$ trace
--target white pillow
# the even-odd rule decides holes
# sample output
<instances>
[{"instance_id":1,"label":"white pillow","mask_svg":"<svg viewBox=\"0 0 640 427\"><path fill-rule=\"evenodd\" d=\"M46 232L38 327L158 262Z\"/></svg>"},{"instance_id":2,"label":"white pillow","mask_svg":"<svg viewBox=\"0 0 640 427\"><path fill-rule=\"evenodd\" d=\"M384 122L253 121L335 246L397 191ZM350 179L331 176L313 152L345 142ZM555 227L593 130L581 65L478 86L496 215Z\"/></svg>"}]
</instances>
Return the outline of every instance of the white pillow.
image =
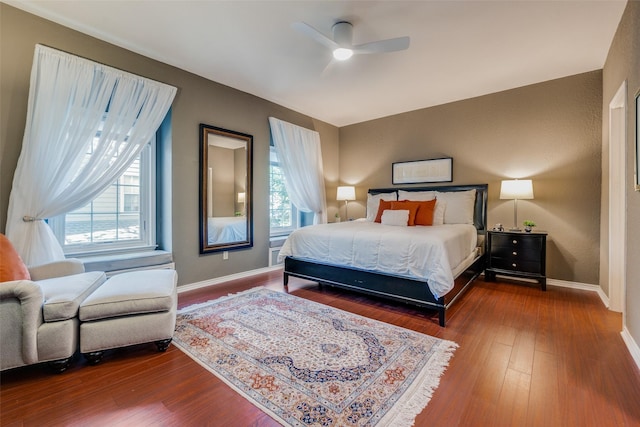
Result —
<instances>
[{"instance_id":1,"label":"white pillow","mask_svg":"<svg viewBox=\"0 0 640 427\"><path fill-rule=\"evenodd\" d=\"M375 195L369 194L367 198L367 208L366 217L367 221L373 222L376 218L379 207L380 200L389 201L397 201L397 194L395 191L388 193L380 193Z\"/></svg>"},{"instance_id":2,"label":"white pillow","mask_svg":"<svg viewBox=\"0 0 640 427\"><path fill-rule=\"evenodd\" d=\"M409 217L409 210L384 210L381 218L381 222L383 225L402 226L407 226Z\"/></svg>"},{"instance_id":3,"label":"white pillow","mask_svg":"<svg viewBox=\"0 0 640 427\"><path fill-rule=\"evenodd\" d=\"M436 199L436 191L416 191L414 192L402 190L398 190L398 200L403 201L403 200L420 201L428 201Z\"/></svg>"},{"instance_id":4,"label":"white pillow","mask_svg":"<svg viewBox=\"0 0 640 427\"><path fill-rule=\"evenodd\" d=\"M446 207L446 202L443 200L438 200L437 199L436 204L434 209L433 226L442 225L444 224L444 218Z\"/></svg>"},{"instance_id":5,"label":"white pillow","mask_svg":"<svg viewBox=\"0 0 640 427\"><path fill-rule=\"evenodd\" d=\"M474 208L476 193L476 189L465 191L437 192L436 199L446 202L446 205L444 213L444 224L474 224Z\"/></svg>"}]
</instances>

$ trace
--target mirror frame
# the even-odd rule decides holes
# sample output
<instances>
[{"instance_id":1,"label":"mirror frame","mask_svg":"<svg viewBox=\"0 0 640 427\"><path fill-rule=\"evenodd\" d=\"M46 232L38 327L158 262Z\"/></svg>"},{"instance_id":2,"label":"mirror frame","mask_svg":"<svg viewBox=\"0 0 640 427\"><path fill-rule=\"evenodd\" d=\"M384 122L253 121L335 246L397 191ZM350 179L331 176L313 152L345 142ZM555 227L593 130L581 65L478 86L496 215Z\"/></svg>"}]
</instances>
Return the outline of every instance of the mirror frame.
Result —
<instances>
[{"instance_id":1,"label":"mirror frame","mask_svg":"<svg viewBox=\"0 0 640 427\"><path fill-rule=\"evenodd\" d=\"M252 186L253 164L252 160L253 142L253 137L252 135L204 124L200 124L200 157L199 161L200 171L200 196L199 200L200 220L200 254L214 253L224 251L251 248L253 244L252 196ZM213 244L209 244L208 235L207 205L208 183L208 148L209 144L208 139L211 134L241 140L246 143L246 163L247 167L246 174L245 205L246 227L246 240L225 243Z\"/></svg>"}]
</instances>

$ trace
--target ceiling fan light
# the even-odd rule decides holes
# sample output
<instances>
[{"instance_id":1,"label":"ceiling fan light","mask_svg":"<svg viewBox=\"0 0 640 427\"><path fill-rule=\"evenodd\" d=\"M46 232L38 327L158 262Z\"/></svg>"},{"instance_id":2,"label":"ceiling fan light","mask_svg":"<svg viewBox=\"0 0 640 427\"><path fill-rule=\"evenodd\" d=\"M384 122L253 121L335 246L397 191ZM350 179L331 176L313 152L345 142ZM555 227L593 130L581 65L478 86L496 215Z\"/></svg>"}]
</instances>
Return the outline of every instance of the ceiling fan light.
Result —
<instances>
[{"instance_id":1,"label":"ceiling fan light","mask_svg":"<svg viewBox=\"0 0 640 427\"><path fill-rule=\"evenodd\" d=\"M353 50L345 48L338 48L333 51L333 55L336 60L344 61L345 60L349 59L353 54Z\"/></svg>"}]
</instances>

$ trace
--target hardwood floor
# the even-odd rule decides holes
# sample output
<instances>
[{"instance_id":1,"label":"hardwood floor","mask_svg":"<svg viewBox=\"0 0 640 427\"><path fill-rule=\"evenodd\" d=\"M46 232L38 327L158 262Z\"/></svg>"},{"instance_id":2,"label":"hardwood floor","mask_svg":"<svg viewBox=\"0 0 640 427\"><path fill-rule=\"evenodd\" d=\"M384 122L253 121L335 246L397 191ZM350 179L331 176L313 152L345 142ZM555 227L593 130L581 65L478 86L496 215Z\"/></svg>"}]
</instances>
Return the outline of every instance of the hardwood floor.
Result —
<instances>
[{"instance_id":1,"label":"hardwood floor","mask_svg":"<svg viewBox=\"0 0 640 427\"><path fill-rule=\"evenodd\" d=\"M595 293L549 286L545 293L538 286L511 282L484 283L481 279L448 311L447 328L439 328L436 313L333 289L292 277L289 288L291 294L424 333L455 341L460 345L429 404L416 420L416 426L640 426L640 373L620 337L621 315L608 311ZM278 424L172 345L165 353L157 353L153 344L108 351L101 365L91 366L79 357L70 370L60 375L50 374L40 365L2 372L0 379L0 425L5 426L206 426L274 426ZM281 272L273 272L179 295L179 306L183 307L261 285L283 291Z\"/></svg>"}]
</instances>

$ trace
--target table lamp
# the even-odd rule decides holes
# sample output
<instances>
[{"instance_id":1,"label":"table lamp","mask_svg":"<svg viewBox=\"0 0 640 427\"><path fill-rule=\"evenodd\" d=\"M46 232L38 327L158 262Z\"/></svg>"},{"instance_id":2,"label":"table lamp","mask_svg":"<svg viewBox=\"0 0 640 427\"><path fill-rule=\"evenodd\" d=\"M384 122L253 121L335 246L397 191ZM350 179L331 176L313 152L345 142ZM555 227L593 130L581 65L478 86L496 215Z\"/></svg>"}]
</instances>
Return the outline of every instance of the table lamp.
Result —
<instances>
[{"instance_id":1,"label":"table lamp","mask_svg":"<svg viewBox=\"0 0 640 427\"><path fill-rule=\"evenodd\" d=\"M532 180L520 180L517 179L513 180L502 180L501 186L500 199L514 199L514 226L509 231L521 231L518 226L517 215L517 203L518 199L534 199Z\"/></svg>"},{"instance_id":2,"label":"table lamp","mask_svg":"<svg viewBox=\"0 0 640 427\"><path fill-rule=\"evenodd\" d=\"M345 200L345 215L348 221L348 201L356 200L355 193L355 186L338 186L337 189L337 193L336 200L340 201Z\"/></svg>"}]
</instances>

